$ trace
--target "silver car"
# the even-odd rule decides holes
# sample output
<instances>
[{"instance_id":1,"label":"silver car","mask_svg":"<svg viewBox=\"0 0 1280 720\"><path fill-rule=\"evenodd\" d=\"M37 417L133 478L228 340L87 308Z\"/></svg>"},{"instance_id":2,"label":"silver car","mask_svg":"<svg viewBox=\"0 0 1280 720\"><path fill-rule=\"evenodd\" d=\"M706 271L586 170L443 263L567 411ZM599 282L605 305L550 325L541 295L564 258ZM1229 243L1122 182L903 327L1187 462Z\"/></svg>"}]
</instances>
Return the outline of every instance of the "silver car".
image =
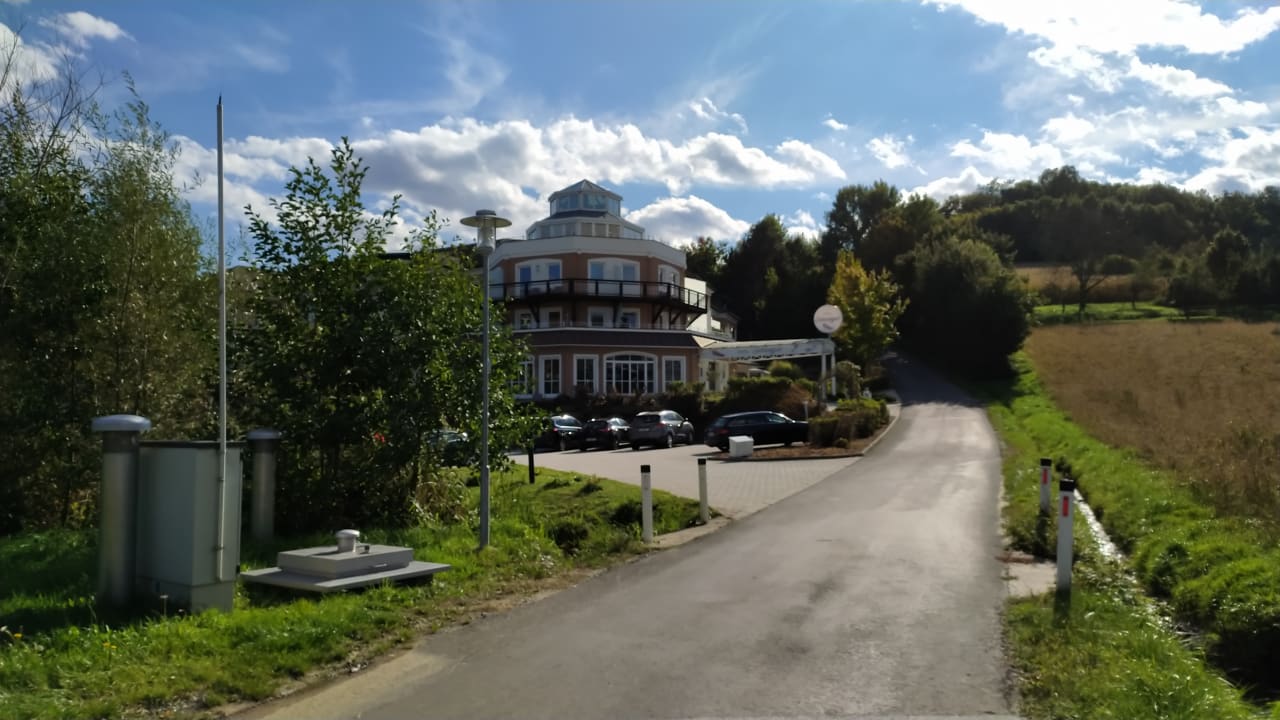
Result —
<instances>
[{"instance_id":1,"label":"silver car","mask_svg":"<svg viewBox=\"0 0 1280 720\"><path fill-rule=\"evenodd\" d=\"M631 420L629 438L632 449L637 450L643 445L649 445L669 448L680 442L691 444L696 440L693 425L677 412L668 410L640 412Z\"/></svg>"}]
</instances>

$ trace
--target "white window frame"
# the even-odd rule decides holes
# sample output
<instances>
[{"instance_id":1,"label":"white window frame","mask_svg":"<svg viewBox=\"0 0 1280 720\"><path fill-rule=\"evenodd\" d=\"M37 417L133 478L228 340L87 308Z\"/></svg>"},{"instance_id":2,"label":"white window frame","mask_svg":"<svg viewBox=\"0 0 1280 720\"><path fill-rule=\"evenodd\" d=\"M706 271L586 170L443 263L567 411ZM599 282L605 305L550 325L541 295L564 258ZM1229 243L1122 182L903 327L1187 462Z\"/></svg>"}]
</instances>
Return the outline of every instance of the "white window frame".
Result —
<instances>
[{"instance_id":1,"label":"white window frame","mask_svg":"<svg viewBox=\"0 0 1280 720\"><path fill-rule=\"evenodd\" d=\"M580 386L585 384L589 385L591 394L598 393L600 379L599 375L600 363L599 356L592 354L573 354L573 386L575 390ZM589 382L584 382L579 373L579 361L590 361L591 373L591 378Z\"/></svg>"},{"instance_id":2,"label":"white window frame","mask_svg":"<svg viewBox=\"0 0 1280 720\"><path fill-rule=\"evenodd\" d=\"M527 356L519 362L519 370L516 378L513 382L513 394L518 397L525 398L529 398L533 396L534 385L536 384L536 380L534 372L535 368L535 359L531 356Z\"/></svg>"},{"instance_id":3,"label":"white window frame","mask_svg":"<svg viewBox=\"0 0 1280 720\"><path fill-rule=\"evenodd\" d=\"M561 306L554 306L541 309L541 327L548 328L561 327L564 322L565 313ZM551 313L558 313L559 319L554 321L551 317Z\"/></svg>"},{"instance_id":4,"label":"white window frame","mask_svg":"<svg viewBox=\"0 0 1280 720\"><path fill-rule=\"evenodd\" d=\"M686 358L679 356L662 356L662 387L665 389L669 388L672 382L688 382L687 373L687 365ZM672 362L678 363L680 376L679 380L672 380L669 376L667 365Z\"/></svg>"},{"instance_id":5,"label":"white window frame","mask_svg":"<svg viewBox=\"0 0 1280 720\"><path fill-rule=\"evenodd\" d=\"M561 354L543 355L538 357L538 379L537 394L544 397L557 397L563 393L563 366ZM555 361L556 369L554 376L554 391L548 391L548 384L551 379L546 369L547 361Z\"/></svg>"},{"instance_id":6,"label":"white window frame","mask_svg":"<svg viewBox=\"0 0 1280 720\"><path fill-rule=\"evenodd\" d=\"M619 310L616 320L616 326L622 328L637 329L641 327L641 313L639 308L631 307L624 307ZM623 319L628 316L634 316L634 323L626 324Z\"/></svg>"},{"instance_id":7,"label":"white window frame","mask_svg":"<svg viewBox=\"0 0 1280 720\"><path fill-rule=\"evenodd\" d=\"M613 320L611 314L611 309L607 307L598 306L588 307L587 317L588 327L599 328L609 328L613 326ZM599 325L592 324L592 316L597 313L603 314L603 324Z\"/></svg>"},{"instance_id":8,"label":"white window frame","mask_svg":"<svg viewBox=\"0 0 1280 720\"><path fill-rule=\"evenodd\" d=\"M624 351L604 355L604 379L605 387L610 388L622 395L636 395L635 384L631 371L638 364L643 364L643 371L641 394L653 394L656 390L658 382L658 376L657 357L652 354L632 351ZM627 367L627 389L622 389L618 386L617 371L617 363L625 363Z\"/></svg>"},{"instance_id":9,"label":"white window frame","mask_svg":"<svg viewBox=\"0 0 1280 720\"><path fill-rule=\"evenodd\" d=\"M516 312L515 323L515 327L522 330L527 329L533 329L535 326L533 312L526 310L520 310Z\"/></svg>"}]
</instances>

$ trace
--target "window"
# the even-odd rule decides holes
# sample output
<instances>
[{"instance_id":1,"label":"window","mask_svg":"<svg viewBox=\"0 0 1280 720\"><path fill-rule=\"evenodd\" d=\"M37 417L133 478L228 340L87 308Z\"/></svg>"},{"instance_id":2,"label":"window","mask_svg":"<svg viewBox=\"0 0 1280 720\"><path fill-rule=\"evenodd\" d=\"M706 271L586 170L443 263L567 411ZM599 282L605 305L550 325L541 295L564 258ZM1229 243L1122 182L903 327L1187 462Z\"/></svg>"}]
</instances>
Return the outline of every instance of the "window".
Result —
<instances>
[{"instance_id":1,"label":"window","mask_svg":"<svg viewBox=\"0 0 1280 720\"><path fill-rule=\"evenodd\" d=\"M620 235L620 230L619 225L615 224L608 224L608 237L613 238L618 238Z\"/></svg>"},{"instance_id":2,"label":"window","mask_svg":"<svg viewBox=\"0 0 1280 720\"><path fill-rule=\"evenodd\" d=\"M590 327L602 328L609 326L609 311L604 308L591 308L588 315Z\"/></svg>"},{"instance_id":3,"label":"window","mask_svg":"<svg viewBox=\"0 0 1280 720\"><path fill-rule=\"evenodd\" d=\"M553 397L561 394L561 365L559 356L543 356L541 360L541 395Z\"/></svg>"},{"instance_id":4,"label":"window","mask_svg":"<svg viewBox=\"0 0 1280 720\"><path fill-rule=\"evenodd\" d=\"M542 326L550 328L560 327L562 324L562 311L558 308L542 310Z\"/></svg>"},{"instance_id":5,"label":"window","mask_svg":"<svg viewBox=\"0 0 1280 720\"><path fill-rule=\"evenodd\" d=\"M614 392L621 394L653 393L655 389L655 361L653 357L639 354L620 354L605 357L605 382L607 387Z\"/></svg>"},{"instance_id":6,"label":"window","mask_svg":"<svg viewBox=\"0 0 1280 720\"><path fill-rule=\"evenodd\" d=\"M681 357L663 357L663 380L664 388L669 388L673 382L685 382L685 359Z\"/></svg>"},{"instance_id":7,"label":"window","mask_svg":"<svg viewBox=\"0 0 1280 720\"><path fill-rule=\"evenodd\" d=\"M526 311L517 312L517 321L516 326L520 329L530 329L534 327L533 317L531 312Z\"/></svg>"},{"instance_id":8,"label":"window","mask_svg":"<svg viewBox=\"0 0 1280 720\"><path fill-rule=\"evenodd\" d=\"M532 358L526 358L520 362L518 375L514 380L512 384L512 390L515 395L532 395L534 386L534 364Z\"/></svg>"},{"instance_id":9,"label":"window","mask_svg":"<svg viewBox=\"0 0 1280 720\"><path fill-rule=\"evenodd\" d=\"M635 310L622 310L618 316L618 327L631 328L636 328L640 327L639 318L639 312Z\"/></svg>"},{"instance_id":10,"label":"window","mask_svg":"<svg viewBox=\"0 0 1280 720\"><path fill-rule=\"evenodd\" d=\"M597 391L596 380L597 357L590 355L574 355L574 388L584 388L588 391L593 393Z\"/></svg>"}]
</instances>

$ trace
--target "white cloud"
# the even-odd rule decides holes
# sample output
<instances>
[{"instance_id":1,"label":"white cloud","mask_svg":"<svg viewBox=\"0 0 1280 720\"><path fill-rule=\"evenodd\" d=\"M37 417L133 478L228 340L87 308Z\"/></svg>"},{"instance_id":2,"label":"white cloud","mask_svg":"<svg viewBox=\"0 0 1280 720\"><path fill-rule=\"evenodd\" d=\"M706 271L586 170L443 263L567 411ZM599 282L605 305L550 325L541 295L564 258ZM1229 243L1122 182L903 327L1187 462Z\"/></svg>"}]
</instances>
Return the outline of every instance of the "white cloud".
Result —
<instances>
[{"instance_id":1,"label":"white cloud","mask_svg":"<svg viewBox=\"0 0 1280 720\"><path fill-rule=\"evenodd\" d=\"M1185 175L1181 173L1177 173L1160 167L1145 167L1140 169L1131 182L1139 184L1175 184L1183 179Z\"/></svg>"},{"instance_id":2,"label":"white cloud","mask_svg":"<svg viewBox=\"0 0 1280 720\"><path fill-rule=\"evenodd\" d=\"M873 156L887 168L892 169L912 165L912 161L906 152L906 146L914 141L913 137L909 135L903 140L897 138L890 133L868 141L866 146Z\"/></svg>"},{"instance_id":3,"label":"white cloud","mask_svg":"<svg viewBox=\"0 0 1280 720\"><path fill-rule=\"evenodd\" d=\"M829 116L821 122L826 127L834 131L844 131L848 129L848 125L837 120L833 117Z\"/></svg>"},{"instance_id":4,"label":"white cloud","mask_svg":"<svg viewBox=\"0 0 1280 720\"><path fill-rule=\"evenodd\" d=\"M1088 49L1077 46L1068 46L1056 45L1050 48L1044 47L1038 48L1028 53L1028 57L1041 66L1055 71L1067 78L1082 79L1095 89L1104 92L1115 92L1120 86L1121 74L1117 69L1110 67L1102 56Z\"/></svg>"},{"instance_id":5,"label":"white cloud","mask_svg":"<svg viewBox=\"0 0 1280 720\"><path fill-rule=\"evenodd\" d=\"M750 227L749 223L731 217L727 212L702 198L691 195L686 197L672 197L661 199L627 214L626 219L645 228L646 234L673 246L681 246L692 242L696 237L703 236L734 242L740 240Z\"/></svg>"},{"instance_id":6,"label":"white cloud","mask_svg":"<svg viewBox=\"0 0 1280 720\"><path fill-rule=\"evenodd\" d=\"M1095 129L1095 125L1088 120L1077 117L1074 113L1069 112L1066 116L1052 118L1043 125L1042 129L1053 143L1071 143L1076 142L1088 136Z\"/></svg>"},{"instance_id":7,"label":"white cloud","mask_svg":"<svg viewBox=\"0 0 1280 720\"><path fill-rule=\"evenodd\" d=\"M116 23L81 11L58 14L52 18L45 18L38 21L41 25L52 29L78 47L86 47L91 39L102 38L110 41L133 38Z\"/></svg>"},{"instance_id":8,"label":"white cloud","mask_svg":"<svg viewBox=\"0 0 1280 720\"><path fill-rule=\"evenodd\" d=\"M739 113L732 113L722 110L708 97L702 97L688 102L688 107L698 118L711 121L717 124L727 120L735 124L742 133L748 133L748 128L745 120Z\"/></svg>"},{"instance_id":9,"label":"white cloud","mask_svg":"<svg viewBox=\"0 0 1280 720\"><path fill-rule=\"evenodd\" d=\"M1247 126L1236 132L1225 131L1212 133L1203 138L1199 154L1211 162L1185 180L1183 187L1192 190L1203 190L1213 193L1232 191L1256 192L1270 185L1280 185L1280 128L1267 129Z\"/></svg>"},{"instance_id":10,"label":"white cloud","mask_svg":"<svg viewBox=\"0 0 1280 720\"><path fill-rule=\"evenodd\" d=\"M921 195L928 196L941 201L954 195L971 192L993 180L972 166L968 166L957 177L940 177L924 185L915 188L906 195Z\"/></svg>"},{"instance_id":11,"label":"white cloud","mask_svg":"<svg viewBox=\"0 0 1280 720\"><path fill-rule=\"evenodd\" d=\"M1144 63L1136 57L1129 57L1128 75L1154 86L1167 94L1177 98L1191 99L1233 94L1233 89L1222 83L1209 79L1200 77L1192 71L1165 65Z\"/></svg>"},{"instance_id":12,"label":"white cloud","mask_svg":"<svg viewBox=\"0 0 1280 720\"><path fill-rule=\"evenodd\" d=\"M613 187L635 182L664 185L676 196L695 186L770 188L806 188L843 181L846 175L835 160L801 141L788 140L771 149L747 146L737 137L710 132L679 143L646 135L632 124L609 125L567 117L539 127L525 120L485 123L472 119L448 120L413 131L372 132L351 142L369 168L364 190L375 195L402 194L405 211L422 215L436 208L444 219L465 217L479 207L491 207L513 221L513 235L547 214L546 196L583 177ZM229 185L238 187L231 201L237 209L249 200L261 206L265 192L278 195L289 166L302 166L310 156L325 165L331 148L329 139L312 137L268 138L254 136L227 141L225 163ZM700 212L699 222L674 223L675 199L641 214L657 218L650 230L682 240L694 224L719 238L738 237L746 226L724 214L715 215L706 201L692 197L681 199L686 219ZM208 178L214 171L214 151L183 138L183 162L178 177L183 181L197 171ZM452 226L443 235L467 234ZM192 200L208 200L207 195L197 194Z\"/></svg>"},{"instance_id":13,"label":"white cloud","mask_svg":"<svg viewBox=\"0 0 1280 720\"><path fill-rule=\"evenodd\" d=\"M14 83L23 84L51 80L57 76L59 59L58 53L47 45L27 43L16 33L4 24L0 22L0 54L12 53L9 75L0 87L0 104L7 104L11 97L9 93Z\"/></svg>"},{"instance_id":14,"label":"white cloud","mask_svg":"<svg viewBox=\"0 0 1280 720\"><path fill-rule=\"evenodd\" d=\"M798 209L794 212L780 218L789 235L802 235L816 239L821 235L822 229L812 214L802 209Z\"/></svg>"},{"instance_id":15,"label":"white cloud","mask_svg":"<svg viewBox=\"0 0 1280 720\"><path fill-rule=\"evenodd\" d=\"M970 13L983 22L1002 26L1010 32L1028 35L1067 48L1086 48L1095 52L1130 54L1141 48L1165 48L1199 54L1218 54L1236 52L1280 29L1280 6L1269 7L1263 11L1247 8L1239 11L1230 19L1225 20L1184 0L1078 0L1058 3L997 0L925 0L929 4L943 8L958 7Z\"/></svg>"},{"instance_id":16,"label":"white cloud","mask_svg":"<svg viewBox=\"0 0 1280 720\"><path fill-rule=\"evenodd\" d=\"M998 176L1022 176L1032 172L1037 173L1046 168L1057 167L1064 164L1063 155L1057 147L1046 143L1032 143L1026 136L985 131L978 146L966 140L957 143L952 147L951 156L969 159L986 166Z\"/></svg>"}]
</instances>

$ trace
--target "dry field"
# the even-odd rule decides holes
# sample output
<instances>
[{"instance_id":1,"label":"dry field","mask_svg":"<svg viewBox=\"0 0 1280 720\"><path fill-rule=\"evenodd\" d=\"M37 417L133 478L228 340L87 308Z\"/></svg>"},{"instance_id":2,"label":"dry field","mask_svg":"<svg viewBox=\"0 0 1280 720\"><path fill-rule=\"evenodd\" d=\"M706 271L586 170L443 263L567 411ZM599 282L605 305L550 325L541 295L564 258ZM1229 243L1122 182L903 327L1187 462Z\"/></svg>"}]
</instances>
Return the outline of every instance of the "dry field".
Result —
<instances>
[{"instance_id":1,"label":"dry field","mask_svg":"<svg viewBox=\"0 0 1280 720\"><path fill-rule=\"evenodd\" d=\"M1133 448L1151 462L1173 469L1223 512L1275 519L1280 516L1280 335L1275 323L1248 324L1236 321L1205 323L1153 321L1083 326L1037 327L1025 346L1050 394L1077 424L1108 444Z\"/></svg>"},{"instance_id":2,"label":"dry field","mask_svg":"<svg viewBox=\"0 0 1280 720\"><path fill-rule=\"evenodd\" d=\"M1042 295L1049 304L1064 303L1075 303L1077 283L1068 265L1054 265L1026 264L1016 266L1017 275L1026 280L1030 289ZM1099 285L1090 291L1090 302L1127 302L1132 300L1131 275L1111 275L1105 277ZM1157 294L1155 290L1141 293L1138 300L1149 300Z\"/></svg>"}]
</instances>

